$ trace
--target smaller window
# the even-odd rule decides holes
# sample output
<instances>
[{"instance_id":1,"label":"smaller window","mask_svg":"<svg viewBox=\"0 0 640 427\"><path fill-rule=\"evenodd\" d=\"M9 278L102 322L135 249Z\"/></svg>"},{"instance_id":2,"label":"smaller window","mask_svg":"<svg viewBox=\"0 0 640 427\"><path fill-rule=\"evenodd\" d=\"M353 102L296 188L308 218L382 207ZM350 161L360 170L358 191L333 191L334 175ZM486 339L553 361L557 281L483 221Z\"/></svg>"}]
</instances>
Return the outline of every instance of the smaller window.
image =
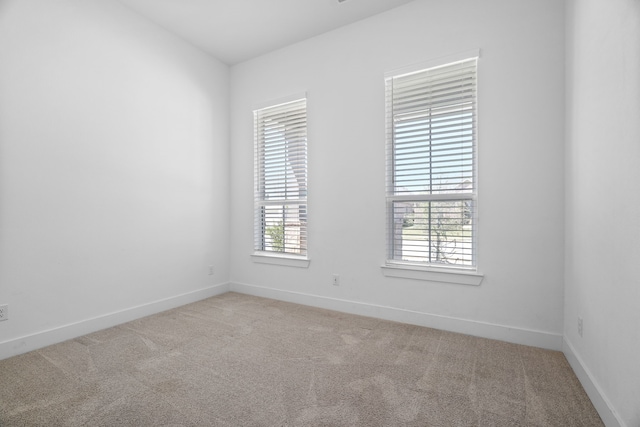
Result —
<instances>
[{"instance_id":1,"label":"smaller window","mask_svg":"<svg viewBox=\"0 0 640 427\"><path fill-rule=\"evenodd\" d=\"M254 250L261 252L302 256L307 256L307 131L306 98L276 105L254 111L255 163L255 218L254 222L255 232Z\"/></svg>"},{"instance_id":2,"label":"smaller window","mask_svg":"<svg viewBox=\"0 0 640 427\"><path fill-rule=\"evenodd\" d=\"M445 65L386 78L387 148L387 237L389 262L442 267L475 268L476 262L476 142L476 71L477 57Z\"/></svg>"}]
</instances>

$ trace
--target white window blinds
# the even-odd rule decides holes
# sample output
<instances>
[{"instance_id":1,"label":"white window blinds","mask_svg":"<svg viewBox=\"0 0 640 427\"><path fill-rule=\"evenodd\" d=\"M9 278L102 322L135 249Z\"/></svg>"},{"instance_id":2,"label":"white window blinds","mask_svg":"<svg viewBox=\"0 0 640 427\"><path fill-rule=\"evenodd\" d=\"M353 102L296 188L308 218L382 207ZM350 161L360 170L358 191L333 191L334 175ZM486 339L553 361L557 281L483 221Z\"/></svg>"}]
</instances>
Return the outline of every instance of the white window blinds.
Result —
<instances>
[{"instance_id":1,"label":"white window blinds","mask_svg":"<svg viewBox=\"0 0 640 427\"><path fill-rule=\"evenodd\" d=\"M471 267L475 266L476 136L476 75L477 57L442 66L386 78L387 147L388 258L392 261L444 266Z\"/></svg>"},{"instance_id":2,"label":"white window blinds","mask_svg":"<svg viewBox=\"0 0 640 427\"><path fill-rule=\"evenodd\" d=\"M306 256L307 252L307 137L306 98L254 111L255 159L255 250Z\"/></svg>"}]
</instances>

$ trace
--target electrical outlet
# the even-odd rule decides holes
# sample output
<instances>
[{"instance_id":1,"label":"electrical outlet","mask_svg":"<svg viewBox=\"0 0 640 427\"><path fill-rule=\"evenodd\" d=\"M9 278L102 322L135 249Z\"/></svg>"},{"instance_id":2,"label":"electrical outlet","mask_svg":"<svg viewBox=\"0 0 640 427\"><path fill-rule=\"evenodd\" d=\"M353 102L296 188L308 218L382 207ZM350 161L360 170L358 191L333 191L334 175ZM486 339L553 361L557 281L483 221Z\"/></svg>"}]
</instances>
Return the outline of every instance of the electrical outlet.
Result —
<instances>
[{"instance_id":1,"label":"electrical outlet","mask_svg":"<svg viewBox=\"0 0 640 427\"><path fill-rule=\"evenodd\" d=\"M581 338L583 335L583 321L582 317L579 316L578 318L577 325L578 333Z\"/></svg>"},{"instance_id":2,"label":"electrical outlet","mask_svg":"<svg viewBox=\"0 0 640 427\"><path fill-rule=\"evenodd\" d=\"M208 275L209 273L209 275L213 275L214 273L214 269L213 265L209 265Z\"/></svg>"},{"instance_id":3,"label":"electrical outlet","mask_svg":"<svg viewBox=\"0 0 640 427\"><path fill-rule=\"evenodd\" d=\"M8 305L4 304L6 305L0 305L0 321L8 320Z\"/></svg>"},{"instance_id":4,"label":"electrical outlet","mask_svg":"<svg viewBox=\"0 0 640 427\"><path fill-rule=\"evenodd\" d=\"M335 274L333 274L332 278L332 282L333 286L339 286L339 275Z\"/></svg>"}]
</instances>

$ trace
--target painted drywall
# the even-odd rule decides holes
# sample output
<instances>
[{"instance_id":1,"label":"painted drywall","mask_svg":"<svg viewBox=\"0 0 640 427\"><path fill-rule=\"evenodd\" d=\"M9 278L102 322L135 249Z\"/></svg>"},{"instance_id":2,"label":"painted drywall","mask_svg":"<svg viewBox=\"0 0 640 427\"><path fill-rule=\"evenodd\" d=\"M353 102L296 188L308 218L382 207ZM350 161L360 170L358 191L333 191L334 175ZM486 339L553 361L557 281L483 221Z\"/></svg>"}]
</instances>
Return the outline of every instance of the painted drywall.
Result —
<instances>
[{"instance_id":1,"label":"painted drywall","mask_svg":"<svg viewBox=\"0 0 640 427\"><path fill-rule=\"evenodd\" d=\"M303 301L311 294L322 304L339 308L350 302L415 314L424 314L426 319L447 319L468 324L467 332L483 334L482 327L490 325L507 331L538 332L543 341L522 339L526 342L560 348L563 318L564 112L564 4L555 0L518 2L499 0L481 2L466 0L440 1L418 0L385 13L231 67L231 288ZM479 215L478 268L485 278L479 287L386 277L379 268L385 263L385 173L384 72L477 48L481 50L479 65ZM309 186L309 267L305 269L252 263L253 237L253 144L252 109L255 105L306 91L308 96ZM340 286L332 286L332 274L340 274Z\"/></svg>"},{"instance_id":2,"label":"painted drywall","mask_svg":"<svg viewBox=\"0 0 640 427\"><path fill-rule=\"evenodd\" d=\"M567 3L567 116L566 182L567 186L566 223L565 345L581 365L575 370L589 376L582 383L591 383L592 401L609 405L611 411L599 410L608 425L639 426L640 421L640 280L640 3L636 0L572 0ZM583 318L583 334L578 335L577 318Z\"/></svg>"},{"instance_id":3,"label":"painted drywall","mask_svg":"<svg viewBox=\"0 0 640 427\"><path fill-rule=\"evenodd\" d=\"M0 322L0 341L7 356L30 348L30 336L106 316L116 322L121 311L202 291L228 280L228 74L227 66L190 46L114 1L44 0L2 0L0 10L0 304L9 304L9 320ZM214 266L214 275L209 275L209 264Z\"/></svg>"}]
</instances>

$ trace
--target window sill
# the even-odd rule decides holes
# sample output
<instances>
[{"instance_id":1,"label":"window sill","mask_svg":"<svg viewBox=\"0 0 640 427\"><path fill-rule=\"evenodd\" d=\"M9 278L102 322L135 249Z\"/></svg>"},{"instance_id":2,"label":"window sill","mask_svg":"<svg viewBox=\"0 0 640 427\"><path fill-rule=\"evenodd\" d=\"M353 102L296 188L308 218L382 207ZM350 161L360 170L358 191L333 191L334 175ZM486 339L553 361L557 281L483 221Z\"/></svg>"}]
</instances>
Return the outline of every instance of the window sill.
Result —
<instances>
[{"instance_id":1,"label":"window sill","mask_svg":"<svg viewBox=\"0 0 640 427\"><path fill-rule=\"evenodd\" d=\"M308 268L310 263L310 259L301 256L287 255L275 254L263 252L251 254L252 261L256 263L302 268Z\"/></svg>"},{"instance_id":2,"label":"window sill","mask_svg":"<svg viewBox=\"0 0 640 427\"><path fill-rule=\"evenodd\" d=\"M388 277L393 277L436 282L451 283L474 286L479 286L483 279L484 275L478 273L474 270L451 269L432 267L426 267L408 264L400 264L388 263L381 267L383 274Z\"/></svg>"}]
</instances>

